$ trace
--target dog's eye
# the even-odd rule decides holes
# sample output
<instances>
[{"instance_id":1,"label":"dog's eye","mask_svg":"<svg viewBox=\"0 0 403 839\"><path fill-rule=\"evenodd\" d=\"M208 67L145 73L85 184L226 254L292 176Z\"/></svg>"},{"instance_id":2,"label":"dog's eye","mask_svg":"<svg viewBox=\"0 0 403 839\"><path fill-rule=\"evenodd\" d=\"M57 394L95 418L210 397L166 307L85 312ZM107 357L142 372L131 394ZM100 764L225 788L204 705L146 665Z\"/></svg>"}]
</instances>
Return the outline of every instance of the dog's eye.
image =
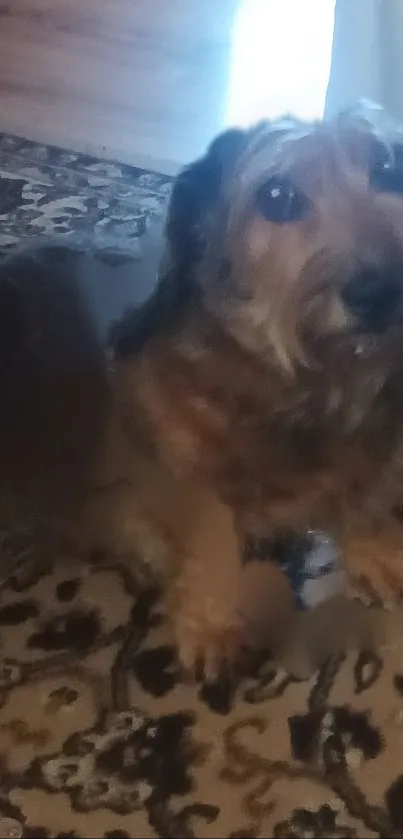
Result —
<instances>
[{"instance_id":1,"label":"dog's eye","mask_svg":"<svg viewBox=\"0 0 403 839\"><path fill-rule=\"evenodd\" d=\"M403 195L403 146L399 145L389 148L380 143L375 143L371 151L370 164L370 182L372 187L378 191L396 194Z\"/></svg>"},{"instance_id":2,"label":"dog's eye","mask_svg":"<svg viewBox=\"0 0 403 839\"><path fill-rule=\"evenodd\" d=\"M257 194L257 208L264 218L268 221L279 224L285 224L295 222L303 218L308 211L309 203L306 197L299 188L295 186L286 178L282 178L274 176L260 187Z\"/></svg>"}]
</instances>

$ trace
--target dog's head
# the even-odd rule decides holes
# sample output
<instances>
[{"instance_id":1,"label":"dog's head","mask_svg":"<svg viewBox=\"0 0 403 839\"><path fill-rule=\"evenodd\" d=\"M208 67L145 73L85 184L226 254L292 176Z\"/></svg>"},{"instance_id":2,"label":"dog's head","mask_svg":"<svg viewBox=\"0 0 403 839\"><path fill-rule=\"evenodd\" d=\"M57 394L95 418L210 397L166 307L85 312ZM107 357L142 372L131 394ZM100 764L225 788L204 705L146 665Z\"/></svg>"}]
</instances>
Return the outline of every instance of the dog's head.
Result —
<instances>
[{"instance_id":1,"label":"dog's head","mask_svg":"<svg viewBox=\"0 0 403 839\"><path fill-rule=\"evenodd\" d=\"M205 300L248 347L275 358L284 368L319 360L327 346L348 348L358 353L366 346L380 346L403 327L403 145L384 135L373 120L356 113L343 115L333 122L307 125L287 120L274 124L262 124L249 131L229 131L213 142L205 157L186 169L179 177L174 188L167 226L169 257L177 296L185 298L194 286L201 290Z\"/></svg>"}]
</instances>

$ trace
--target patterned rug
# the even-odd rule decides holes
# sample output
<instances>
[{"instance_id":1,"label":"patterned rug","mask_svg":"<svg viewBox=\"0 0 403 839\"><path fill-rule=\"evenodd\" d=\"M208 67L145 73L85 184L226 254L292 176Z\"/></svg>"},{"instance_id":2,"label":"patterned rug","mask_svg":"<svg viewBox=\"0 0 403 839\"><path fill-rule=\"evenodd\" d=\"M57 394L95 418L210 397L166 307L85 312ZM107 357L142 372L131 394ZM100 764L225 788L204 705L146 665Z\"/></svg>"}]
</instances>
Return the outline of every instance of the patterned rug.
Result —
<instances>
[{"instance_id":1,"label":"patterned rug","mask_svg":"<svg viewBox=\"0 0 403 839\"><path fill-rule=\"evenodd\" d=\"M12 248L23 240L33 240L40 236L59 236L63 241L86 247L98 247L104 249L109 246L138 254L138 241L152 221L160 217L170 192L171 179L165 176L141 170L121 164L103 162L89 156L45 146L0 133L0 247L3 251Z\"/></svg>"},{"instance_id":2,"label":"patterned rug","mask_svg":"<svg viewBox=\"0 0 403 839\"><path fill-rule=\"evenodd\" d=\"M400 643L376 652L333 654L310 679L299 682L266 657L257 662L233 696L182 682L156 588L146 585L134 565L105 558L84 564L75 556L54 556L46 567L24 523L13 520L0 528L2 569L0 619L0 837L119 838L134 837L308 837L403 836L403 659ZM72 246L81 259L92 259L107 272L102 281L113 298L120 295L123 268L140 279L149 269L146 242L162 218L170 188L169 178L0 135L0 246L5 253L28 240L58 241L62 254ZM319 540L309 544L294 587L299 607L315 603L313 583L335 569ZM47 261L58 253L47 249Z\"/></svg>"}]
</instances>

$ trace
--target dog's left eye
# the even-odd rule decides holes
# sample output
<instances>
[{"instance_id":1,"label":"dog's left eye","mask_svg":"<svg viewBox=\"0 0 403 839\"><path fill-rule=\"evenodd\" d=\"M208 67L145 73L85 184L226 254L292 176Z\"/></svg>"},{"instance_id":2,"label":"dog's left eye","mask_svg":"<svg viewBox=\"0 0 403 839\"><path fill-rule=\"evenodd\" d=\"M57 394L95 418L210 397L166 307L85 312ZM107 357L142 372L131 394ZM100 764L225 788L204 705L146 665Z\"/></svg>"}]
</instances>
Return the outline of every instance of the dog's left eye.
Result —
<instances>
[{"instance_id":1,"label":"dog's left eye","mask_svg":"<svg viewBox=\"0 0 403 839\"><path fill-rule=\"evenodd\" d=\"M259 211L266 220L278 224L285 224L298 221L305 216L309 208L309 204L308 200L301 190L290 182L287 178L282 178L274 176L259 188L257 195L257 207Z\"/></svg>"},{"instance_id":2,"label":"dog's left eye","mask_svg":"<svg viewBox=\"0 0 403 839\"><path fill-rule=\"evenodd\" d=\"M370 164L370 182L372 187L378 191L382 192L386 192L399 195L403 195L403 146L396 144L393 148L389 148L377 142L372 149Z\"/></svg>"}]
</instances>

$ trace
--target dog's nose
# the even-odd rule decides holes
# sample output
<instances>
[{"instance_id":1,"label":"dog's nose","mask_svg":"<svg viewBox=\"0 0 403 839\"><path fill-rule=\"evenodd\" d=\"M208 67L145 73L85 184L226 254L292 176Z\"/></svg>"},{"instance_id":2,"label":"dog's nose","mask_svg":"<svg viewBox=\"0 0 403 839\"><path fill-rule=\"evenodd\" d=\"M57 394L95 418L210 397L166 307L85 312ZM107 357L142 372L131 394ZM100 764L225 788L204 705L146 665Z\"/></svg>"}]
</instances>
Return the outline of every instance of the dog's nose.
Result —
<instances>
[{"instance_id":1,"label":"dog's nose","mask_svg":"<svg viewBox=\"0 0 403 839\"><path fill-rule=\"evenodd\" d=\"M365 328L377 330L385 327L393 319L402 297L403 291L403 266L400 274L395 268L391 269L363 268L356 274L344 288L342 292L342 297L346 306Z\"/></svg>"}]
</instances>

